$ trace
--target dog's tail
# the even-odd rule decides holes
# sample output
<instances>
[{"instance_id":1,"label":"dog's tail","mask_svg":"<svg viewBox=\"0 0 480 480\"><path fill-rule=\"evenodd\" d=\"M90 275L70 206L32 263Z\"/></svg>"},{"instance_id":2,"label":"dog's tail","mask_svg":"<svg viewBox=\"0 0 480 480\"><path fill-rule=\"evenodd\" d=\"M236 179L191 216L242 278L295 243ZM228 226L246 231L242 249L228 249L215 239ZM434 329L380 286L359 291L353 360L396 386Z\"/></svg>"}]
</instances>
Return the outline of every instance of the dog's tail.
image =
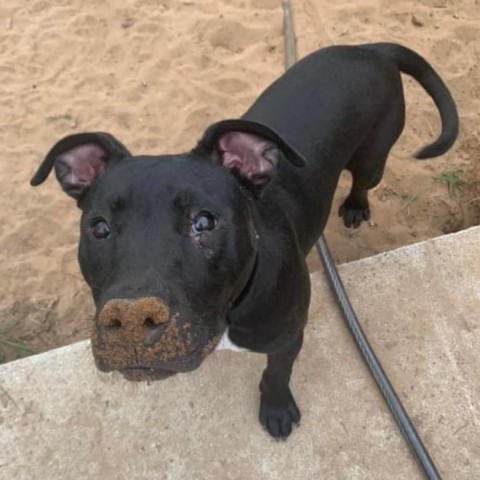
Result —
<instances>
[{"instance_id":1,"label":"dog's tail","mask_svg":"<svg viewBox=\"0 0 480 480\"><path fill-rule=\"evenodd\" d=\"M453 144L457 137L459 129L459 121L457 109L454 101L449 90L443 81L425 59L415 52L407 48L397 44L389 43L377 43L375 44L365 45L365 48L372 50L392 61L396 64L400 71L411 76L420 83L420 84L432 98L438 109L441 117L442 125L442 130L438 139L434 142L418 151L415 155L416 158L421 159L436 157L446 152Z\"/></svg>"}]
</instances>

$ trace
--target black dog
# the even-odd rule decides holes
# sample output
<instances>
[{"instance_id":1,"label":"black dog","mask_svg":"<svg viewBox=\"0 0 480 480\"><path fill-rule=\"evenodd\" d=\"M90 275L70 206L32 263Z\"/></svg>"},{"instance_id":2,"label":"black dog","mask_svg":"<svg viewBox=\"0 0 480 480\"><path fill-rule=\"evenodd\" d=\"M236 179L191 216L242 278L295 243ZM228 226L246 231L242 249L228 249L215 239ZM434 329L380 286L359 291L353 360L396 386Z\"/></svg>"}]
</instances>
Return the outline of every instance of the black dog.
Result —
<instances>
[{"instance_id":1,"label":"black dog","mask_svg":"<svg viewBox=\"0 0 480 480\"><path fill-rule=\"evenodd\" d=\"M272 84L241 119L221 121L209 127L193 151L175 155L133 157L121 143L107 133L84 133L63 138L51 150L30 183L40 185L53 168L64 191L77 200L82 212L79 260L83 275L91 288L97 309L92 346L97 366L102 371L120 370L128 380L158 379L197 368L226 332L235 345L268 355L268 362L261 381L260 421L274 437L288 436L301 417L289 387L293 362L301 348L310 295L309 275L304 258L324 229L341 169L347 169L353 174L352 190L339 211L346 225L356 227L370 216L367 191L380 182L388 153L404 127L404 101L400 71L413 76L434 99L442 119L442 133L435 142L419 151L417 158L435 157L449 150L459 133L456 106L446 86L425 60L412 51L393 43L357 46L337 46L321 50L303 59Z\"/></svg>"}]
</instances>

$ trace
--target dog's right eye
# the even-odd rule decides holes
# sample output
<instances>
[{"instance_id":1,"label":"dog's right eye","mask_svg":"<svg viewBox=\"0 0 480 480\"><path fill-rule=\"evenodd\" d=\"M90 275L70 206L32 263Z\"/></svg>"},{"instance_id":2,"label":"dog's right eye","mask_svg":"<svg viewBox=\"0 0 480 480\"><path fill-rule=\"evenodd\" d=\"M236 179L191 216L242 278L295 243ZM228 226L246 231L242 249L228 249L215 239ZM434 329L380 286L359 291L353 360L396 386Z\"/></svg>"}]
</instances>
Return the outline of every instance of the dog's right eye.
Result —
<instances>
[{"instance_id":1,"label":"dog's right eye","mask_svg":"<svg viewBox=\"0 0 480 480\"><path fill-rule=\"evenodd\" d=\"M193 219L192 224L192 232L195 236L205 231L209 231L214 229L216 225L217 221L215 217L211 213L204 211L202 211Z\"/></svg>"},{"instance_id":2,"label":"dog's right eye","mask_svg":"<svg viewBox=\"0 0 480 480\"><path fill-rule=\"evenodd\" d=\"M93 235L98 239L104 239L108 237L110 235L111 231L109 226L107 222L102 218L98 218L94 220L93 220L91 224L91 230Z\"/></svg>"}]
</instances>

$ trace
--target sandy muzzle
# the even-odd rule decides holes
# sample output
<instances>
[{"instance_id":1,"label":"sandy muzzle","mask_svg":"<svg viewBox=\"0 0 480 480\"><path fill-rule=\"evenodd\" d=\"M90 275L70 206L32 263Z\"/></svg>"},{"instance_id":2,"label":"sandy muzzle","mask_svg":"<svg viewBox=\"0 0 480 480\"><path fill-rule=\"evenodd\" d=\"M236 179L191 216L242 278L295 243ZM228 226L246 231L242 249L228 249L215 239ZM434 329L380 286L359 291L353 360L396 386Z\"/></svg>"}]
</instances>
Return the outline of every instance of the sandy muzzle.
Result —
<instances>
[{"instance_id":1,"label":"sandy muzzle","mask_svg":"<svg viewBox=\"0 0 480 480\"><path fill-rule=\"evenodd\" d=\"M167 305L155 298L146 298L139 300L110 300L102 309L97 316L92 334L92 351L98 368L103 371L120 370L128 380L150 380L164 378L174 373L196 369L208 354L213 351L221 338L222 332L216 332L211 329L181 320L179 314L170 315ZM156 341L150 342L152 330L160 332Z\"/></svg>"}]
</instances>

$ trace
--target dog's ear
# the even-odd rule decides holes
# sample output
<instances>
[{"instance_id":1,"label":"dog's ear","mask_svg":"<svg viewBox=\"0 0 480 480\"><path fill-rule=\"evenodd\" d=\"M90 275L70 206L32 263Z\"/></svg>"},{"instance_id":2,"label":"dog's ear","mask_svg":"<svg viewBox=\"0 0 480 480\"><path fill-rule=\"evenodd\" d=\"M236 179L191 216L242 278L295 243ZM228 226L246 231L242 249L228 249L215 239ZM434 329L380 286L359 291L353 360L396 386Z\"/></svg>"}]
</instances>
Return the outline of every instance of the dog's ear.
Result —
<instances>
[{"instance_id":1,"label":"dog's ear","mask_svg":"<svg viewBox=\"0 0 480 480\"><path fill-rule=\"evenodd\" d=\"M96 132L94 133L83 133L65 137L55 144L48 153L30 182L32 186L36 186L44 182L54 167L57 179L65 193L78 200L81 196L105 170L109 164L119 159L130 155L129 151L117 140L111 134Z\"/></svg>"},{"instance_id":2,"label":"dog's ear","mask_svg":"<svg viewBox=\"0 0 480 480\"><path fill-rule=\"evenodd\" d=\"M215 124L209 127L197 146L197 150L210 156L225 168L231 170L248 184L258 189L266 185L274 175L282 156L295 166L300 167L305 165L305 159L277 133L265 125L250 121L238 119L240 120L226 120Z\"/></svg>"}]
</instances>

